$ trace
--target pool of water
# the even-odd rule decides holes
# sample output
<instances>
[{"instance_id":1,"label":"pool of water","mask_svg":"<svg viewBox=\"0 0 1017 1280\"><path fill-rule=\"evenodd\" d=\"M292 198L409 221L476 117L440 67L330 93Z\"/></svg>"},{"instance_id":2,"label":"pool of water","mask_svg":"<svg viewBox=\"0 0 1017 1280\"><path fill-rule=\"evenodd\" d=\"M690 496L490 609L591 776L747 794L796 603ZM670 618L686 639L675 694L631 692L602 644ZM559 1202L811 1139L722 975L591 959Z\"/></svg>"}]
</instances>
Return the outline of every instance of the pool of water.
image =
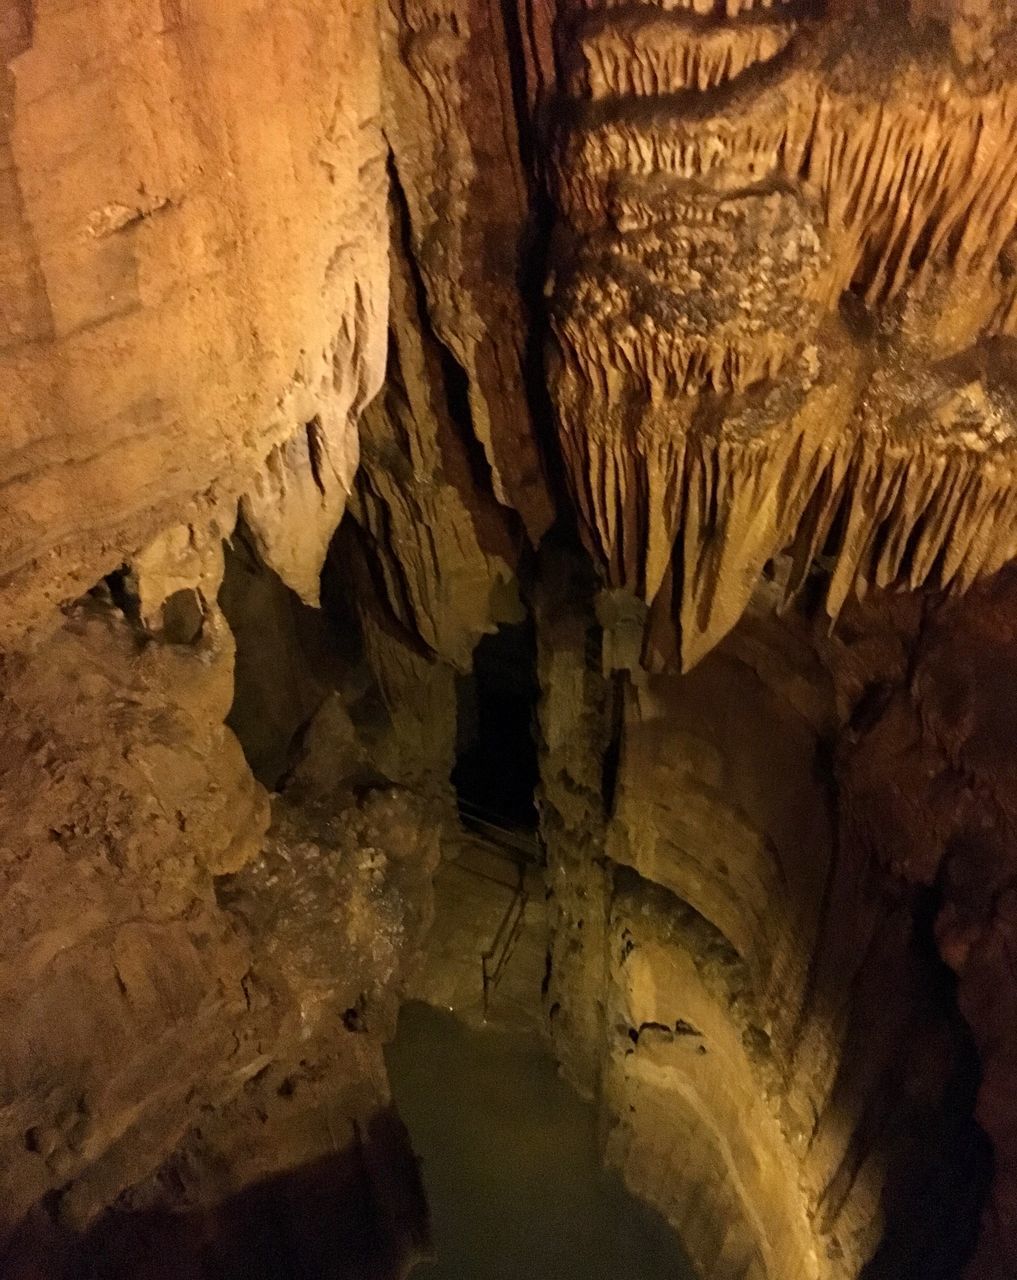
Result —
<instances>
[{"instance_id":1,"label":"pool of water","mask_svg":"<svg viewBox=\"0 0 1017 1280\"><path fill-rule=\"evenodd\" d=\"M397 1036L386 1053L394 1098L417 1153L430 1206L437 1261L419 1265L413 1280L619 1280L694 1280L677 1238L659 1215L627 1193L618 1176L601 1170L597 1154L594 1112L558 1075L545 1045L536 1033L467 1025L453 1015L421 1003L409 1003L402 1009Z\"/></svg>"}]
</instances>

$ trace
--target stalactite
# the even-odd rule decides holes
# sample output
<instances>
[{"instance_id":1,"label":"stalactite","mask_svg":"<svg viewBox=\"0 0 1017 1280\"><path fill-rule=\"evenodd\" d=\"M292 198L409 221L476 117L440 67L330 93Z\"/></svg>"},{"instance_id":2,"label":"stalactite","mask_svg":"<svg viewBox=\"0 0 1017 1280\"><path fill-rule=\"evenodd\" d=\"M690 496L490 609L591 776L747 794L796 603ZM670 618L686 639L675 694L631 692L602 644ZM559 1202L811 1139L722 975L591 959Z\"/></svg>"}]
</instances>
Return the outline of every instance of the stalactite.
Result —
<instances>
[{"instance_id":1,"label":"stalactite","mask_svg":"<svg viewBox=\"0 0 1017 1280\"><path fill-rule=\"evenodd\" d=\"M754 65L769 61L789 45L797 28L796 23L763 23L734 27L689 25L652 5L620 12L616 16L610 11L594 11L576 33L576 62L566 82L570 93L596 99L630 96L643 97L676 93L688 89L705 92L733 80Z\"/></svg>"},{"instance_id":2,"label":"stalactite","mask_svg":"<svg viewBox=\"0 0 1017 1280\"><path fill-rule=\"evenodd\" d=\"M898 314L900 299L927 296L945 271L1001 295L982 332L1005 336L1016 323L1008 253L1017 225L1017 80L1005 78L972 89L954 70L908 43L908 27L892 26L850 55L850 74L831 73L835 36L772 8L764 22L746 4L589 9L578 25L568 89L574 101L552 157L552 176L566 234L554 281L551 328L561 354L553 377L562 443L588 542L605 565L609 587L633 591L649 602L668 574L661 548L674 541L683 664L693 663L734 625L766 560L791 545L793 593L821 554L830 574L826 603L832 617L871 586L962 590L1015 553L1015 529L999 498L1015 476L1017 419L1003 385L922 378L930 340L917 336L885 346L884 362L909 384L911 401L866 386L851 373L863 345L842 333L830 372L829 317L846 289L873 316ZM802 404L776 408L782 387ZM884 51L894 39L902 45L891 60Z\"/></svg>"}]
</instances>

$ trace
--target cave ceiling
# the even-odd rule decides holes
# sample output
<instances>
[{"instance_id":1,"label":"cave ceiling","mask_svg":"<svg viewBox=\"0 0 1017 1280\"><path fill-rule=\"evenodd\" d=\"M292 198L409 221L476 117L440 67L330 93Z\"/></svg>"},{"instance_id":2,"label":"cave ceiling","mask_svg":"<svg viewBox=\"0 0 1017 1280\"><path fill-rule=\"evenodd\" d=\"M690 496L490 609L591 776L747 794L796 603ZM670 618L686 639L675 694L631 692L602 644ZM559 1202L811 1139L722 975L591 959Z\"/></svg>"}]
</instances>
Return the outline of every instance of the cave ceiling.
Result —
<instances>
[{"instance_id":1,"label":"cave ceiling","mask_svg":"<svg viewBox=\"0 0 1017 1280\"><path fill-rule=\"evenodd\" d=\"M513 626L527 657L550 936L543 1011L562 1070L601 1104L606 1159L682 1230L706 1280L926 1280L931 1250L944 1280L1006 1280L1017 1266L1014 705L1017 686L1017 4L1012 0L293 0L0 0L0 1271L13 1238L27 1279L74 1280L67 1249L106 1249L108 1216L162 1213L206 1242L242 1229L250 1186L327 1166L340 1203L375 1206L357 1278L384 1280L426 1250L426 1216L381 1053L434 919L433 878L461 836L453 787L463 693L482 637Z\"/></svg>"}]
</instances>

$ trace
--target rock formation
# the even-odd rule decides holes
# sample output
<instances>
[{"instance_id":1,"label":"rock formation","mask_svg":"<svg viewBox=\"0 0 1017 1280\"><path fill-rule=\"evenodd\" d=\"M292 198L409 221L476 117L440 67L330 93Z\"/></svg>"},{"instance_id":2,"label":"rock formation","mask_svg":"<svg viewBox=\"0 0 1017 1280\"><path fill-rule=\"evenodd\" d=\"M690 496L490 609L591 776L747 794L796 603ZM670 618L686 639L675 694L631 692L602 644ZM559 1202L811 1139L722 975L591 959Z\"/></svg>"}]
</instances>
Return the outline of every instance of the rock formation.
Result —
<instances>
[{"instance_id":1,"label":"rock formation","mask_svg":"<svg viewBox=\"0 0 1017 1280\"><path fill-rule=\"evenodd\" d=\"M1017 1272L1017 1182L1013 659L1017 613L1017 12L1011 0L710 0L494 5L468 0L256 6L239 0L10 0L0 18L0 548L0 1269L16 1277L266 1275L287 1250L292 1273L398 1277L429 1247L426 1208L380 1055L431 921L431 876L456 837L457 692L483 635L526 619L537 638L539 802L548 891L547 1030L563 1071L598 1102L606 1160L678 1227L703 1280L1000 1280Z\"/></svg>"},{"instance_id":2,"label":"rock formation","mask_svg":"<svg viewBox=\"0 0 1017 1280\"><path fill-rule=\"evenodd\" d=\"M1014 557L1017 536L1006 506L1013 468L1013 408L1007 370L1011 298L1009 250L1017 209L1014 64L1008 41L986 65L963 66L950 56L945 32L912 15L841 6L825 17L792 6L704 5L580 9L568 23L569 67L561 88L569 97L551 165L564 231L551 304L556 350L551 369L565 458L587 544L605 565L609 583L669 610L680 621L682 662L691 666L736 623L767 560L787 546L796 549L789 597L821 550L833 558L826 607L835 618L848 596L876 586L962 590Z\"/></svg>"},{"instance_id":3,"label":"rock formation","mask_svg":"<svg viewBox=\"0 0 1017 1280\"><path fill-rule=\"evenodd\" d=\"M131 3L124 11L93 2L75 8L13 0L3 16L4 285L2 375L9 418L3 450L3 621L11 642L31 624L51 626L55 605L81 593L167 528L190 528L193 543L218 542L231 530L240 493L271 562L309 598L317 591L312 548L323 556L356 463L356 410L377 390L383 374L387 281L385 262L385 148L380 127L380 62L373 6L305 4L275 16L238 4ZM299 571L292 542L300 528L310 563Z\"/></svg>"},{"instance_id":4,"label":"rock formation","mask_svg":"<svg viewBox=\"0 0 1017 1280\"><path fill-rule=\"evenodd\" d=\"M969 1116L975 1090L974 1051L935 953L929 892L939 873L939 856L930 847L923 867L891 864L872 847L873 796L860 794L853 770L862 758L899 804L898 756L858 750L859 726L899 684L904 699L916 614L868 615L853 641L773 620L773 592L759 598L732 634L688 676L663 675L605 692L596 672L545 703L551 769L545 772L550 874L558 923L548 1009L562 1059L599 1096L611 1123L608 1153L636 1187L675 1219L705 1276L948 1274L971 1242L988 1153ZM561 663L568 636L556 632L546 661ZM610 806L605 811L601 778L609 769Z\"/></svg>"}]
</instances>

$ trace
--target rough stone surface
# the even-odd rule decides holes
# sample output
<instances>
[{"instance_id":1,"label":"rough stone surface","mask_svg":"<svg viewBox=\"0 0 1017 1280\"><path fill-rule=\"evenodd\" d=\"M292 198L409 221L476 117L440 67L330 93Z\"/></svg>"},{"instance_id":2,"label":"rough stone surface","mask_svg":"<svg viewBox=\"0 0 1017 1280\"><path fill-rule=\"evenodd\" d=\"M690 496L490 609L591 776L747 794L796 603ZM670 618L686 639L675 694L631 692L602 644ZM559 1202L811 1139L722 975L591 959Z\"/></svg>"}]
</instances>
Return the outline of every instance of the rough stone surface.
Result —
<instances>
[{"instance_id":1,"label":"rough stone surface","mask_svg":"<svg viewBox=\"0 0 1017 1280\"><path fill-rule=\"evenodd\" d=\"M395 1278L426 1248L426 1210L384 1077L381 1047L430 925L431 879L452 826L458 703L480 637L528 615L537 639L541 835L548 854L548 1032L563 1070L599 1103L605 1157L679 1228L704 1280L1002 1280L1017 1272L1017 1180L1013 683L1017 306L1017 16L1012 0L666 0L642 4L196 0L13 0L0 20L0 729L0 1269L28 1277L261 1275L281 1248L307 1272Z\"/></svg>"},{"instance_id":2,"label":"rough stone surface","mask_svg":"<svg viewBox=\"0 0 1017 1280\"><path fill-rule=\"evenodd\" d=\"M681 665L691 667L738 621L766 562L791 543L798 552L785 593L793 596L818 552L832 558L826 608L836 618L848 596L886 586L962 590L1015 556L1017 536L1007 498L1015 474L1011 246L1017 222L1015 45L989 8L841 4L829 9L766 5L731 3L560 6L557 26L573 55L551 166L560 226L550 285L553 339L549 370L564 458L584 537L612 585L658 605L661 633L679 628ZM655 664L669 661L674 640L658 633L648 649ZM957 53L953 58L941 24L949 17Z\"/></svg>"},{"instance_id":3,"label":"rough stone surface","mask_svg":"<svg viewBox=\"0 0 1017 1280\"><path fill-rule=\"evenodd\" d=\"M251 487L250 509L272 563L313 602L318 569L294 564L293 540L315 545L321 562L356 460L355 413L383 378L387 298L384 149L380 126L380 62L375 9L359 0L329 6L310 0L278 9L241 0L91 2L73 6L16 1L0 21L0 181L3 245L0 261L0 383L7 421L0 449L0 545L3 639L10 643L31 624L52 625L54 603L74 598L173 523L201 530L225 507L220 536L233 527L232 503Z\"/></svg>"},{"instance_id":4,"label":"rough stone surface","mask_svg":"<svg viewBox=\"0 0 1017 1280\"><path fill-rule=\"evenodd\" d=\"M1015 852L1014 773L1017 742L1011 708L1017 583L1009 570L959 604L941 611L924 630L909 676L852 744L843 767L853 818L871 854L903 880L932 886L940 904L934 927L939 952L957 976L957 1004L973 1035L982 1066L976 1117L993 1142L995 1165L992 1197L985 1214L980 1247L969 1274L977 1278L1003 1276L1017 1265L1017 1177L1014 1150L1015 1119L1012 1080L1016 1058L1013 984Z\"/></svg>"},{"instance_id":5,"label":"rough stone surface","mask_svg":"<svg viewBox=\"0 0 1017 1280\"><path fill-rule=\"evenodd\" d=\"M212 876L237 869L257 850L268 822L268 798L250 776L238 743L222 723L231 697L229 634L220 617L208 616L196 647L145 643L109 600L86 599L33 658L9 665L4 700L3 840L5 1036L2 1099L6 1228L47 1191L62 1187L74 1217L87 1219L180 1134L191 1092L236 1087L259 1057L256 1047L235 1041L232 1026L244 1008L245 948L215 907Z\"/></svg>"},{"instance_id":6,"label":"rough stone surface","mask_svg":"<svg viewBox=\"0 0 1017 1280\"><path fill-rule=\"evenodd\" d=\"M54 1276L75 1237L130 1188L155 1175L145 1212L205 1211L252 1183L327 1155L310 1113L284 1143L261 1136L241 1159L240 1135L290 1074L317 1080L309 1108L332 1107L330 1152L345 1151L387 1106L379 1044L430 917L430 878L439 856L437 824L410 794L356 782L359 749L329 732L309 733L292 784L300 801L280 797L271 827L267 793L252 777L236 737L223 723L233 695L233 640L220 612L210 608L189 644L151 634L124 615L105 586L86 597L32 656L11 660L5 673L2 831L4 924L1 1002L6 1036L0 1069L4 1196L0 1251L14 1243L6 1266L18 1267L50 1241ZM197 1143L195 1186L185 1194L162 1165L184 1159ZM416 1221L379 1241L397 1251L426 1233L419 1202ZM348 1191L347 1224L356 1222L360 1174L324 1170ZM400 1163L398 1130L381 1140L380 1169ZM98 1228L79 1248L98 1247L107 1236Z\"/></svg>"},{"instance_id":7,"label":"rough stone surface","mask_svg":"<svg viewBox=\"0 0 1017 1280\"><path fill-rule=\"evenodd\" d=\"M917 834L927 868L910 859L878 793L864 794L852 769L866 770L901 804L932 807L930 772L902 750L856 750L857 727L873 710L861 695L905 685L919 623L916 610L850 619L858 632L831 642L801 623L777 623L764 603L689 675L605 681L591 664L588 639L573 625L571 685L559 676L546 685L543 815L555 936L548 998L553 1036L565 1066L601 1103L608 1159L676 1224L702 1276L835 1277L959 1274L977 1232L978 1206L989 1176L988 1148L972 1117L978 1078L974 1043L960 1016L935 942L943 921L926 888L936 876L937 856ZM565 663L567 632L557 623L546 662ZM868 824L888 853L877 857Z\"/></svg>"},{"instance_id":8,"label":"rough stone surface","mask_svg":"<svg viewBox=\"0 0 1017 1280\"><path fill-rule=\"evenodd\" d=\"M514 42L520 39L514 15L488 0L393 0L383 5L386 123L398 191L405 204L413 256L426 293L431 326L464 376L466 421L459 422L465 436L481 446L495 499L518 512L530 537L536 541L552 522L554 513L533 424L531 403L526 384L529 341L525 301L520 292L525 255L531 251L530 192L535 176L523 167L522 145L531 123L519 110Z\"/></svg>"},{"instance_id":9,"label":"rough stone surface","mask_svg":"<svg viewBox=\"0 0 1017 1280\"><path fill-rule=\"evenodd\" d=\"M352 511L363 533L365 549L383 586L384 601L396 621L435 654L459 670L468 670L478 638L499 622L516 620L521 614L515 575L524 536L512 511L500 505L478 477L477 445L469 439L470 423L459 418L467 409L458 396L460 374L443 351L420 302L418 268L401 240L402 214L397 204L392 209L393 228L390 349L385 389L364 414L361 435L363 457Z\"/></svg>"}]
</instances>

